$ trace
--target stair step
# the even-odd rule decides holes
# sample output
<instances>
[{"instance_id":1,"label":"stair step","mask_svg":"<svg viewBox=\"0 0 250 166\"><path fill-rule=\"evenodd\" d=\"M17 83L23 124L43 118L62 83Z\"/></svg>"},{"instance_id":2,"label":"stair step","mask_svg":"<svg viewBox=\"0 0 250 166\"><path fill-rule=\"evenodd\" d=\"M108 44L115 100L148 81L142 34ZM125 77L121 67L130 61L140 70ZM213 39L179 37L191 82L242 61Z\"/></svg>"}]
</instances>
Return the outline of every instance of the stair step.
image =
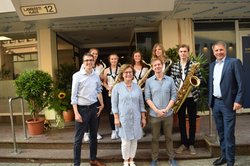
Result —
<instances>
[{"instance_id":1,"label":"stair step","mask_svg":"<svg viewBox=\"0 0 250 166\"><path fill-rule=\"evenodd\" d=\"M20 141L20 140L15 143L17 143L17 147L20 148L31 149L35 147L37 149L72 149L74 143L72 139L71 141L59 142L51 141L37 142L30 140L24 140ZM112 140L108 139L104 140L104 139L98 141L98 149L120 149L121 144L121 140L120 139L116 140ZM150 149L151 147L151 139L144 138L144 139L138 141L138 149ZM4 141L0 142L0 149L3 148L13 148L13 143L10 139L9 141ZM203 140L196 140L196 142L195 146L198 147L204 147L206 146L206 142L202 139ZM165 143L164 139L160 139L159 143L159 147L161 148L165 148ZM179 140L175 140L174 142L174 146L175 148L179 147L181 143L180 142ZM86 148L90 145L89 144L88 142L83 142L82 146L84 147L82 148Z\"/></svg>"},{"instance_id":2,"label":"stair step","mask_svg":"<svg viewBox=\"0 0 250 166\"><path fill-rule=\"evenodd\" d=\"M0 148L0 158L2 162L29 162L49 162L72 162L73 160L73 149L21 149L20 148L19 153L15 154L12 149L6 149L2 148L1 150ZM107 149L103 150L98 150L98 152L97 157L103 161L109 162L112 161L122 161L121 150L119 149ZM190 155L188 151L182 152L184 153L180 155L176 155L176 159L194 159L209 158L212 156L207 148L196 148L197 154L195 155ZM151 159L151 150L149 149L138 149L136 154L135 161L150 161ZM84 161L88 161L89 151L88 149L83 149L82 152L82 160ZM167 160L166 152L164 149L160 149L159 154L159 159L162 160Z\"/></svg>"}]
</instances>

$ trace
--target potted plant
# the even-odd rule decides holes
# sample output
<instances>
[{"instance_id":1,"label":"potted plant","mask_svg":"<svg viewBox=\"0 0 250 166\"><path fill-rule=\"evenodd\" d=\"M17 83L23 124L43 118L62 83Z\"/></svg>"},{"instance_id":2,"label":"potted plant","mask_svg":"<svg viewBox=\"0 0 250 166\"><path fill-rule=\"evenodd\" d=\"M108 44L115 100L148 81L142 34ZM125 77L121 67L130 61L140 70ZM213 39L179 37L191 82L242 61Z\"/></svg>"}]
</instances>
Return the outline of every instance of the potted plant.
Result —
<instances>
[{"instance_id":1,"label":"potted plant","mask_svg":"<svg viewBox=\"0 0 250 166\"><path fill-rule=\"evenodd\" d=\"M71 64L67 64L65 63L60 65L58 70L57 73L57 80L55 84L56 87L57 85L57 88L66 93L66 100L68 101L67 108L64 112L63 110L63 117L65 122L69 122L74 120L74 113L72 107L72 106L70 103L71 87L72 81L72 77L73 75L77 70L75 66L76 65Z\"/></svg>"},{"instance_id":2,"label":"potted plant","mask_svg":"<svg viewBox=\"0 0 250 166\"><path fill-rule=\"evenodd\" d=\"M32 119L25 120L28 125L28 130L31 135L35 135L43 133L43 129L44 118L40 117L39 118L39 114L47 105L48 107L48 98L50 95L52 88L52 82L53 84L52 78L49 74L45 72L40 70L36 70L32 69L33 70L27 70L21 73L15 81L14 84L16 88L16 94L21 97L22 97L27 101L28 105L32 118ZM42 125L37 129L33 130L32 130L30 125L28 124L36 124L37 122Z\"/></svg>"},{"instance_id":3,"label":"potted plant","mask_svg":"<svg viewBox=\"0 0 250 166\"><path fill-rule=\"evenodd\" d=\"M74 120L74 114L71 103L71 90L72 76L76 71L76 67L72 64L68 64L64 63L66 64L61 64L56 72L56 78L53 85L52 92L48 99L48 111L53 111L55 116L54 115L53 120L55 117L55 126L59 128L64 128L65 124L65 122L70 122Z\"/></svg>"},{"instance_id":4,"label":"potted plant","mask_svg":"<svg viewBox=\"0 0 250 166\"><path fill-rule=\"evenodd\" d=\"M63 113L70 109L71 109L70 98L70 92L65 90L60 90L56 85L53 89L51 94L48 99L48 109L52 109L56 112L55 119L56 123L56 127L60 128L64 128L64 122ZM66 121L69 121L67 118Z\"/></svg>"}]
</instances>

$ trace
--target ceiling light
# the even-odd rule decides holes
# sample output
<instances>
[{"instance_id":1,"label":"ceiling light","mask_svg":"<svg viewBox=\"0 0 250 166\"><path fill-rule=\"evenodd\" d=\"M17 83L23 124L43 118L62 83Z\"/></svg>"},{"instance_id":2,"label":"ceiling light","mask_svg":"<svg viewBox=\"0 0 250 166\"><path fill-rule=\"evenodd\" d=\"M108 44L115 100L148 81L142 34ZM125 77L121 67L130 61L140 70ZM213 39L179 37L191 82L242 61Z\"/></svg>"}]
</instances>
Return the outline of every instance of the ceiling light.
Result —
<instances>
[{"instance_id":1,"label":"ceiling light","mask_svg":"<svg viewBox=\"0 0 250 166\"><path fill-rule=\"evenodd\" d=\"M8 40L12 40L12 39L5 36L0 36L0 41Z\"/></svg>"}]
</instances>

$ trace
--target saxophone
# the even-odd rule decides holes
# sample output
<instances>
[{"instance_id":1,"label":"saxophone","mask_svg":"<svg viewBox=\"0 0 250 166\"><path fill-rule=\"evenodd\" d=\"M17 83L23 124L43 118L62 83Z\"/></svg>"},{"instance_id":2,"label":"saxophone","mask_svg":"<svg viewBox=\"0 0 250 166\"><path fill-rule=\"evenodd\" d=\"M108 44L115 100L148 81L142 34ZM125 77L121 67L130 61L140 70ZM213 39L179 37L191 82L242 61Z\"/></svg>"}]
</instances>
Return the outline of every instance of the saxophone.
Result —
<instances>
[{"instance_id":1,"label":"saxophone","mask_svg":"<svg viewBox=\"0 0 250 166\"><path fill-rule=\"evenodd\" d=\"M184 82L183 83L182 87L180 89L177 94L177 99L173 107L173 111L175 114L178 113L179 110L185 100L190 92L192 88L192 87L196 87L200 85L200 79L196 76L194 75L199 67L201 65L198 63L193 63L190 70L187 75Z\"/></svg>"},{"instance_id":2,"label":"saxophone","mask_svg":"<svg viewBox=\"0 0 250 166\"><path fill-rule=\"evenodd\" d=\"M100 75L103 73L106 68L106 64L101 60L100 59L101 64L102 62L103 68L100 72Z\"/></svg>"},{"instance_id":3,"label":"saxophone","mask_svg":"<svg viewBox=\"0 0 250 166\"><path fill-rule=\"evenodd\" d=\"M149 69L144 75L138 82L139 87L143 87L142 86L145 82L152 70L152 66L151 65L147 63L143 60L142 62L151 68L149 68Z\"/></svg>"},{"instance_id":4,"label":"saxophone","mask_svg":"<svg viewBox=\"0 0 250 166\"><path fill-rule=\"evenodd\" d=\"M165 76L167 73L167 72L172 64L172 61L169 57L168 61L169 63L167 67L166 65L164 72L163 72Z\"/></svg>"},{"instance_id":5,"label":"saxophone","mask_svg":"<svg viewBox=\"0 0 250 166\"><path fill-rule=\"evenodd\" d=\"M120 74L120 70L119 73L116 77L114 82L112 86L113 87L118 83L120 82L120 78L119 80ZM112 90L109 90L108 94L109 98L110 96L111 98ZM121 66L121 64L117 64L120 66Z\"/></svg>"},{"instance_id":6,"label":"saxophone","mask_svg":"<svg viewBox=\"0 0 250 166\"><path fill-rule=\"evenodd\" d=\"M148 70L142 78L138 81L138 84L141 88L143 84L144 84L152 70L153 69L151 65L146 63L144 60L143 63L144 63L148 66L150 66L149 70ZM167 67L166 65L164 72L163 71L164 75L165 75L169 69L172 64L172 60L170 59L168 59L169 63Z\"/></svg>"}]
</instances>

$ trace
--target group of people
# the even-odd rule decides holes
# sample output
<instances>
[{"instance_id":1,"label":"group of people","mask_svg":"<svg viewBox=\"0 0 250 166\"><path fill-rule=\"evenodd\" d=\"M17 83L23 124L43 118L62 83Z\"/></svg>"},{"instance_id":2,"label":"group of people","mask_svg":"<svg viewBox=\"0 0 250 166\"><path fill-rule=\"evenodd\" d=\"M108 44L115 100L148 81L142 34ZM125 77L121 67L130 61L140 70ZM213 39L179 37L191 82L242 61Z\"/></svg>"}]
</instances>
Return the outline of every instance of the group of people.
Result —
<instances>
[{"instance_id":1,"label":"group of people","mask_svg":"<svg viewBox=\"0 0 250 166\"><path fill-rule=\"evenodd\" d=\"M98 49L92 49L83 56L83 63L80 70L73 75L71 103L73 107L75 115L75 124L74 165L79 166L81 161L81 150L82 140L86 135L89 140L90 156L90 164L93 166L105 166L105 164L97 160L97 139L101 139L102 136L98 133L99 119L101 112L105 106L109 113L109 120L111 128L111 139L116 139L121 138L121 149L124 166L135 166L134 160L136 153L138 140L142 138L143 134L143 129L148 121L145 106L146 103L149 107L148 114L151 127L152 141L151 145L152 151L151 157L152 159L150 166L155 166L158 164L159 146L159 138L162 133L165 137L166 152L171 166L179 165L175 159L175 154L180 154L187 149L192 155L196 154L195 146L196 118L197 110L196 106L200 92L198 87L193 87L190 92L184 100L178 112L180 134L181 136L181 146L174 151L172 133L172 123L173 107L177 98L178 92L184 83L194 63L189 56L189 46L185 44L179 45L178 51L179 57L179 61L174 63L168 58L162 45L157 43L152 50L152 55L151 64L149 65L144 62L140 51L134 51L132 55L132 64L118 65L119 56L113 53L109 56L110 67L106 68L102 63L97 63ZM221 165L225 163L229 166L234 165L235 143L234 130L235 128L236 110L241 108L244 89L242 78L243 72L242 65L240 61L234 58L229 58L226 53L226 44L221 41L214 43L212 48L216 61L210 65L209 77L209 105L212 109L220 139L221 153L221 157L214 162L213 165ZM107 99L104 104L102 93L102 87L107 90ZM186 130L186 119L187 114L189 118L189 134ZM199 68L193 74L202 80Z\"/></svg>"}]
</instances>

